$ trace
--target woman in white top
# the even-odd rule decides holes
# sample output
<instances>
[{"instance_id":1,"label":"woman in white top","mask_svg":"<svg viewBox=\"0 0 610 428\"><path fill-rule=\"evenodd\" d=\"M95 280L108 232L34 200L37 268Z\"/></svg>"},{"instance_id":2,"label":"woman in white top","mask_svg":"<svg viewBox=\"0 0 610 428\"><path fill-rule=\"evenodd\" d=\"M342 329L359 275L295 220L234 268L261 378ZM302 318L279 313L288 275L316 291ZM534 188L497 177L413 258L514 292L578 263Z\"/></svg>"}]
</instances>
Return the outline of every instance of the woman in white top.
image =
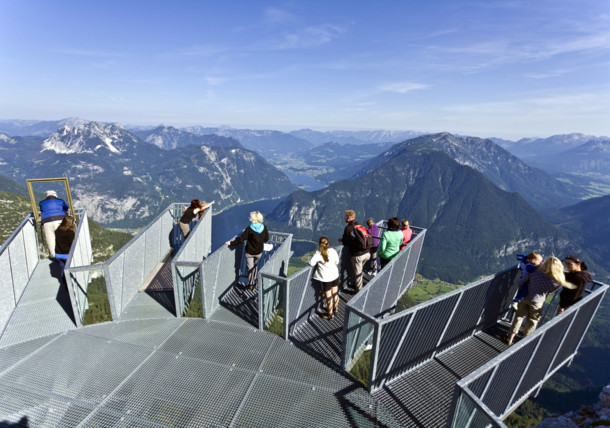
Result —
<instances>
[{"instance_id":1,"label":"woman in white top","mask_svg":"<svg viewBox=\"0 0 610 428\"><path fill-rule=\"evenodd\" d=\"M327 313L321 315L322 318L330 320L337 314L339 302L338 290L339 280L339 272L338 268L339 260L338 253L333 248L329 248L329 241L327 237L323 236L319 238L319 248L308 263L315 268L313 279L321 282L324 288L324 293L327 304Z\"/></svg>"}]
</instances>

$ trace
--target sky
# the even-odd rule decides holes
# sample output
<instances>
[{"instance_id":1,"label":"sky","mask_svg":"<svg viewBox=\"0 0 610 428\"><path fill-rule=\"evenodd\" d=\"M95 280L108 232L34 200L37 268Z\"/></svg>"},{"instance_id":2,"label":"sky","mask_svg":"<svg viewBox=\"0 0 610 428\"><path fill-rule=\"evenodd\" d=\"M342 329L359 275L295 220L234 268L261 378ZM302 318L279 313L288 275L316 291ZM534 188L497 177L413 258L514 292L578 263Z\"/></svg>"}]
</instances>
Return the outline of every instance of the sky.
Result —
<instances>
[{"instance_id":1,"label":"sky","mask_svg":"<svg viewBox=\"0 0 610 428\"><path fill-rule=\"evenodd\" d=\"M72 117L129 125L228 126L239 128L289 130L307 128L319 130L409 130L512 139L574 133L610 136L610 0L444 1L327 1L136 1L0 0L0 119L57 120Z\"/></svg>"}]
</instances>

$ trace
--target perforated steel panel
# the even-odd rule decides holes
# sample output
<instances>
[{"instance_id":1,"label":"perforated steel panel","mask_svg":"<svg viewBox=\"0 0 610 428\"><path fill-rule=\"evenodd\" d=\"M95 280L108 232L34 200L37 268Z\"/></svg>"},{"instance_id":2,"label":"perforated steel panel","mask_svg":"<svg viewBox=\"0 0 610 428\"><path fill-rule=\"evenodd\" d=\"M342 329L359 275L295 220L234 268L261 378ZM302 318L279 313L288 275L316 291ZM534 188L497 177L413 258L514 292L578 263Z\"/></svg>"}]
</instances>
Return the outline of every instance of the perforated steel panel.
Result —
<instances>
[{"instance_id":1,"label":"perforated steel panel","mask_svg":"<svg viewBox=\"0 0 610 428\"><path fill-rule=\"evenodd\" d=\"M92 406L74 400L64 399L33 391L29 389L13 385L0 384L0 426L34 427L75 427L92 411Z\"/></svg>"},{"instance_id":2,"label":"perforated steel panel","mask_svg":"<svg viewBox=\"0 0 610 428\"><path fill-rule=\"evenodd\" d=\"M450 410L454 384L458 378L452 374L436 361L433 360L412 371L379 390L373 395L389 408L390 408L405 426L441 427L446 425Z\"/></svg>"},{"instance_id":3,"label":"perforated steel panel","mask_svg":"<svg viewBox=\"0 0 610 428\"><path fill-rule=\"evenodd\" d=\"M144 291L136 293L119 318L122 320L155 319L175 318L175 301L173 291Z\"/></svg>"},{"instance_id":4,"label":"perforated steel panel","mask_svg":"<svg viewBox=\"0 0 610 428\"><path fill-rule=\"evenodd\" d=\"M322 364L316 359L276 336L259 330L225 323L193 319L126 321L105 323L71 331L63 335L6 348L14 356L0 373L0 421L16 423L26 417L30 426L125 426L168 427L287 426L296 427L317 425L322 411L331 426L399 426L390 413L349 378Z\"/></svg>"},{"instance_id":5,"label":"perforated steel panel","mask_svg":"<svg viewBox=\"0 0 610 428\"><path fill-rule=\"evenodd\" d=\"M280 339L276 336L251 328L218 322L211 322L189 319L159 349L163 351L195 358L204 359L211 362L248 370L254 370L258 369L273 342Z\"/></svg>"},{"instance_id":6,"label":"perforated steel panel","mask_svg":"<svg viewBox=\"0 0 610 428\"><path fill-rule=\"evenodd\" d=\"M469 374L498 355L501 351L496 348L491 346L486 342L481 340L479 336L475 336L465 342L460 346L451 349L436 357L436 359L440 362L459 378L462 378ZM503 344L503 348L506 349L507 345Z\"/></svg>"},{"instance_id":7,"label":"perforated steel panel","mask_svg":"<svg viewBox=\"0 0 610 428\"><path fill-rule=\"evenodd\" d=\"M62 285L58 279L61 271L59 265L49 260L41 260L38 264L29 281L17 306L13 311L10 320L7 324L3 333L0 338L0 348L18 343L72 329L76 327L69 298L66 287Z\"/></svg>"}]
</instances>

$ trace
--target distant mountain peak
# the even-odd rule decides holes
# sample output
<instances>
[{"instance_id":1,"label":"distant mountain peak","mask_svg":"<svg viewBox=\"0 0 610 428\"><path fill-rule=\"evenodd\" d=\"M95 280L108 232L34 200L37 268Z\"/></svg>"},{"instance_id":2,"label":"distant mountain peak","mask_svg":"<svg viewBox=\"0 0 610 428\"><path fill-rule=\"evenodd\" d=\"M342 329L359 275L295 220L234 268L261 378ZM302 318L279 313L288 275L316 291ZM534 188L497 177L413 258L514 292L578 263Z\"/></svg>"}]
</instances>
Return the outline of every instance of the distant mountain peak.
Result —
<instances>
[{"instance_id":1,"label":"distant mountain peak","mask_svg":"<svg viewBox=\"0 0 610 428\"><path fill-rule=\"evenodd\" d=\"M104 124L99 122L88 121L78 122L74 125L67 124L61 127L43 142L42 151L49 150L59 154L82 153L92 153L102 149L106 149L115 154L119 154L125 151L125 142L136 142L137 140L120 126Z\"/></svg>"},{"instance_id":2,"label":"distant mountain peak","mask_svg":"<svg viewBox=\"0 0 610 428\"><path fill-rule=\"evenodd\" d=\"M13 144L14 142L14 140L8 135L4 133L0 133L0 142L4 142Z\"/></svg>"}]
</instances>

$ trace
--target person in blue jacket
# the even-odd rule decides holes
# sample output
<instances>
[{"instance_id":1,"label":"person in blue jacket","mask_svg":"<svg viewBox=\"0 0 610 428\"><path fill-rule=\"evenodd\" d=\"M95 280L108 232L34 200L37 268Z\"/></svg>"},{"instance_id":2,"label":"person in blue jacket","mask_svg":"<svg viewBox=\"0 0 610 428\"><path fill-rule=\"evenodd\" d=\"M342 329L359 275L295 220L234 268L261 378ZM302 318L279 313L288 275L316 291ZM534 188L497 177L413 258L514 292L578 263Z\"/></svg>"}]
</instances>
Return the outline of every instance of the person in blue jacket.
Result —
<instances>
[{"instance_id":1,"label":"person in blue jacket","mask_svg":"<svg viewBox=\"0 0 610 428\"><path fill-rule=\"evenodd\" d=\"M242 234L231 241L227 241L225 245L234 246L246 242L245 254L248 276L248 290L252 291L257 288L258 270L258 262L262 255L264 249L264 245L269 239L269 233L267 228L263 223L263 215L258 211L252 211L249 218L251 223L242 233Z\"/></svg>"},{"instance_id":2,"label":"person in blue jacket","mask_svg":"<svg viewBox=\"0 0 610 428\"><path fill-rule=\"evenodd\" d=\"M56 192L52 190L48 190L46 193L46 198L39 203L41 214L41 221L48 250L51 258L55 258L55 249L56 245L55 236L55 232L60 225L63 219L67 214L69 208L63 200L58 198Z\"/></svg>"},{"instance_id":3,"label":"person in blue jacket","mask_svg":"<svg viewBox=\"0 0 610 428\"><path fill-rule=\"evenodd\" d=\"M516 257L520 261L519 268L522 273L519 281L521 281L528 275L538 269L542 262L543 258L541 254L534 252L524 255L520 254ZM527 283L519 288L517 293L513 300L512 308L516 311L518 308L518 303L522 301L528 293Z\"/></svg>"}]
</instances>

